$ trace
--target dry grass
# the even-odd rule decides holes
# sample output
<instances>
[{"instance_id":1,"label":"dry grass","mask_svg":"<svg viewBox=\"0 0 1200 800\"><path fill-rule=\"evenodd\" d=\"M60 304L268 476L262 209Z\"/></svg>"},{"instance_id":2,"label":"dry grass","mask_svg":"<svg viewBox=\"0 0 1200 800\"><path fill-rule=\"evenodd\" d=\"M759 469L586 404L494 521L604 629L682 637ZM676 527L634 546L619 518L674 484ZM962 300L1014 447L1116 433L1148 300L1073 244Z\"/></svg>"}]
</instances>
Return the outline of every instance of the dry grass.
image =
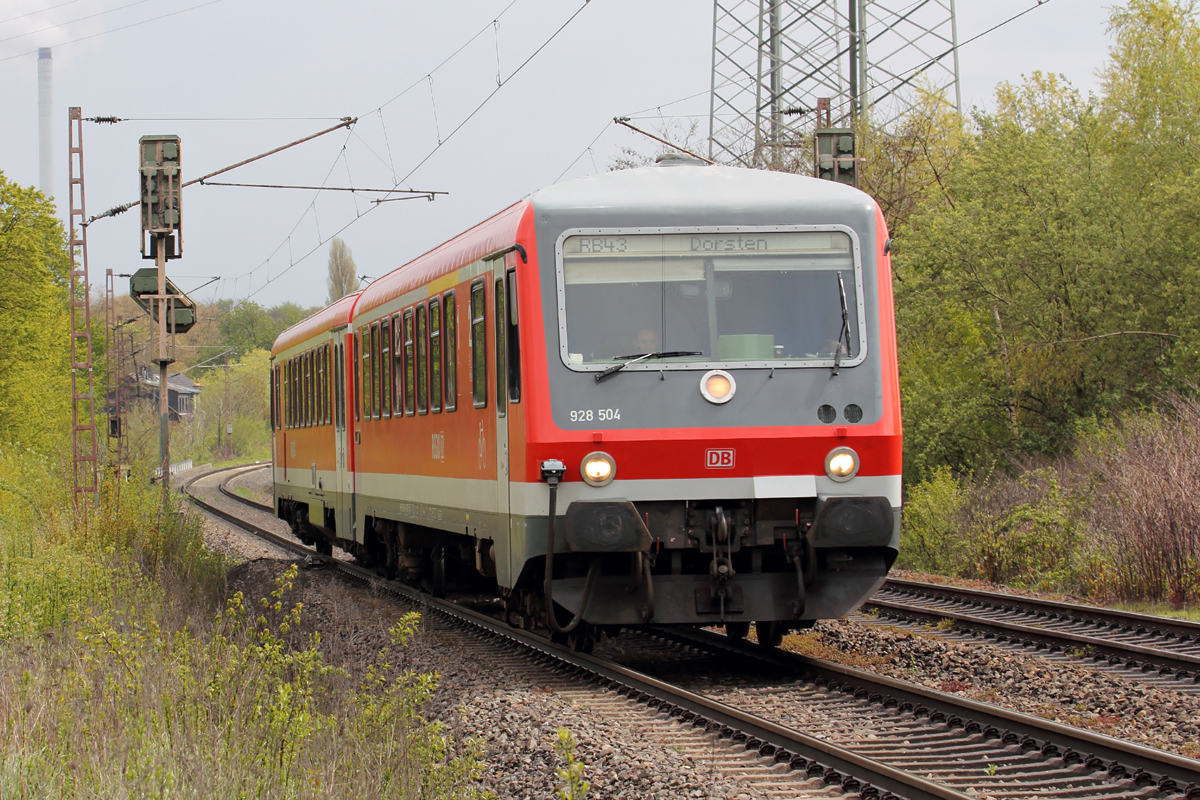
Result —
<instances>
[{"instance_id":1,"label":"dry grass","mask_svg":"<svg viewBox=\"0 0 1200 800\"><path fill-rule=\"evenodd\" d=\"M460 798L477 797L478 745L457 740L439 723L424 719L423 709L436 688L436 676L401 671L402 650L416 626L415 614L394 627L392 641L360 675L327 665L317 639L298 634L302 608L289 600L295 571L283 574L265 598L224 597L225 563L203 547L196 518L161 509L161 496L140 478L105 496L100 508L85 517L66 510L66 493L53 460L0 451L0 470L23 491L0 492L0 797L205 797L321 798L330 797Z\"/></svg>"},{"instance_id":2,"label":"dry grass","mask_svg":"<svg viewBox=\"0 0 1200 800\"><path fill-rule=\"evenodd\" d=\"M1016 465L1013 474L956 477L943 469L911 490L905 512L900 566L1031 590L1070 594L1094 601L1155 604L1195 614L1200 607L1200 494L1193 489L1200 484L1200 402L1175 395L1158 408L1102 424L1081 434L1071 455L1054 461Z\"/></svg>"}]
</instances>

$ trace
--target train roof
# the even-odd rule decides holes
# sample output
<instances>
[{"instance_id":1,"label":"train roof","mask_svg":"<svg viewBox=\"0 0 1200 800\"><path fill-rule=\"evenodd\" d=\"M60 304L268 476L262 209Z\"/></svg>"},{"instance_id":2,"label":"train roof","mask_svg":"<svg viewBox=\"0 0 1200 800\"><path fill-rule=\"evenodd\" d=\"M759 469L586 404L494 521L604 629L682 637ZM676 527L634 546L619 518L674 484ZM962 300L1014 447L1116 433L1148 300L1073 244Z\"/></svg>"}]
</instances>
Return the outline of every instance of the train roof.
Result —
<instances>
[{"instance_id":1,"label":"train roof","mask_svg":"<svg viewBox=\"0 0 1200 800\"><path fill-rule=\"evenodd\" d=\"M529 207L527 199L517 202L490 218L379 278L363 290L361 299L354 309L354 318L367 314L374 309L421 286L426 285L488 255L513 244L516 240L518 229Z\"/></svg>"},{"instance_id":2,"label":"train roof","mask_svg":"<svg viewBox=\"0 0 1200 800\"><path fill-rule=\"evenodd\" d=\"M874 201L867 194L847 185L797 174L703 164L693 161L675 160L648 167L602 173L547 187L536 192L530 198L538 213L559 211L586 212L590 218L601 220L608 216L627 216L644 212L653 217L668 213L677 213L691 217L737 213L773 212L800 207L820 207L833 213L861 213L866 208L874 209Z\"/></svg>"},{"instance_id":3,"label":"train roof","mask_svg":"<svg viewBox=\"0 0 1200 800\"><path fill-rule=\"evenodd\" d=\"M349 323L355 303L363 292L359 291L345 296L332 304L284 330L274 342L271 352L272 356L308 340L312 337L336 327Z\"/></svg>"}]
</instances>

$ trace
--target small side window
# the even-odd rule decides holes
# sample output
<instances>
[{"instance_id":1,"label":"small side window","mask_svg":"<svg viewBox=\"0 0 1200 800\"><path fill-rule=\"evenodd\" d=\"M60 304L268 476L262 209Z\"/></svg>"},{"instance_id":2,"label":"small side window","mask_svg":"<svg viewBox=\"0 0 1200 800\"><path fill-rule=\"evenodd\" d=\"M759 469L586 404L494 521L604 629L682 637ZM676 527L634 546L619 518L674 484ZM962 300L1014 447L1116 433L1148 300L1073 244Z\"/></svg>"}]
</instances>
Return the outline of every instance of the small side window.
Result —
<instances>
[{"instance_id":1,"label":"small side window","mask_svg":"<svg viewBox=\"0 0 1200 800\"><path fill-rule=\"evenodd\" d=\"M417 410L420 415L428 412L428 364L427 313L425 304L420 304L416 310L417 385Z\"/></svg>"},{"instance_id":2,"label":"small side window","mask_svg":"<svg viewBox=\"0 0 1200 800\"><path fill-rule=\"evenodd\" d=\"M499 416L503 416L506 412L507 388L506 346L507 340L505 328L506 323L504 278L500 277L495 280L494 285L495 348L496 408Z\"/></svg>"},{"instance_id":3,"label":"small side window","mask_svg":"<svg viewBox=\"0 0 1200 800\"><path fill-rule=\"evenodd\" d=\"M457 403L457 352L458 348L455 297L453 289L443 295L442 301L444 325L444 341L443 345L445 360L444 372L445 380L445 399L444 406L447 411L455 411Z\"/></svg>"},{"instance_id":4,"label":"small side window","mask_svg":"<svg viewBox=\"0 0 1200 800\"><path fill-rule=\"evenodd\" d=\"M415 411L415 374L415 360L413 309L408 309L403 315L404 355L404 405L406 415L413 415Z\"/></svg>"},{"instance_id":5,"label":"small side window","mask_svg":"<svg viewBox=\"0 0 1200 800\"><path fill-rule=\"evenodd\" d=\"M393 415L399 418L403 413L404 394L403 385L403 337L401 316L397 313L391 316L393 362L392 369L392 385L393 391L392 395Z\"/></svg>"},{"instance_id":6,"label":"small side window","mask_svg":"<svg viewBox=\"0 0 1200 800\"><path fill-rule=\"evenodd\" d=\"M380 323L380 345L381 349L379 365L380 371L380 388L382 393L381 404L382 416L390 419L392 406L391 397L391 336L390 319L385 317Z\"/></svg>"},{"instance_id":7,"label":"small side window","mask_svg":"<svg viewBox=\"0 0 1200 800\"><path fill-rule=\"evenodd\" d=\"M485 408L487 403L486 350L486 309L485 284L482 279L472 284L470 302L471 330L471 361L473 402L476 408Z\"/></svg>"},{"instance_id":8,"label":"small side window","mask_svg":"<svg viewBox=\"0 0 1200 800\"><path fill-rule=\"evenodd\" d=\"M429 346L430 390L430 410L435 413L440 412L442 407L442 394L443 390L442 373L441 306L436 298L429 301Z\"/></svg>"},{"instance_id":9,"label":"small side window","mask_svg":"<svg viewBox=\"0 0 1200 800\"><path fill-rule=\"evenodd\" d=\"M508 301L507 328L507 349L508 397L511 403L519 402L521 393L520 376L521 363L516 273L515 268L510 268L507 272L507 280L506 284Z\"/></svg>"},{"instance_id":10,"label":"small side window","mask_svg":"<svg viewBox=\"0 0 1200 800\"><path fill-rule=\"evenodd\" d=\"M354 398L352 398L355 411L355 420L359 421L361 417L362 406L360 380L360 331L355 331L353 339L353 386Z\"/></svg>"}]
</instances>

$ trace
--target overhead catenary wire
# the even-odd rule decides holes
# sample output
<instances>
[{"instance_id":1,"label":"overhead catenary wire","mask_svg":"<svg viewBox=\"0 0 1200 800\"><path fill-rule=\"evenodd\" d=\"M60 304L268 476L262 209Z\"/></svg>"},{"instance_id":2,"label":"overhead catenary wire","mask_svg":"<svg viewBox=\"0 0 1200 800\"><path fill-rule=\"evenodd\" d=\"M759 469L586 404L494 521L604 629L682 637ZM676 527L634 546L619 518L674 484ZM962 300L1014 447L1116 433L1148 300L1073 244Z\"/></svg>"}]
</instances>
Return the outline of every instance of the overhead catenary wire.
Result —
<instances>
[{"instance_id":1,"label":"overhead catenary wire","mask_svg":"<svg viewBox=\"0 0 1200 800\"><path fill-rule=\"evenodd\" d=\"M208 0L202 3L155 17L121 26L52 45L57 48L132 28L210 6L225 1L223 0ZM0 58L0 63L26 56L38 54L38 48L2 58Z\"/></svg>"},{"instance_id":2,"label":"overhead catenary wire","mask_svg":"<svg viewBox=\"0 0 1200 800\"><path fill-rule=\"evenodd\" d=\"M456 126L423 158L399 180L397 184L403 184L439 151L466 125L514 78L570 25L588 5L591 0L584 0L583 4L539 46L506 77ZM339 235L356 222L379 207L387 198L376 201L365 211L358 214L327 238L318 237L318 244L295 260L261 286L249 292L243 300L248 300L310 256L331 239ZM380 106L359 116L365 117L384 107L402 95L403 92ZM261 265L239 277L250 277ZM490 24L473 37L471 42L489 28ZM507 11L517 0L513 0L503 11ZM426 79L423 78L412 85L418 85ZM461 52L465 45L454 52Z\"/></svg>"},{"instance_id":3,"label":"overhead catenary wire","mask_svg":"<svg viewBox=\"0 0 1200 800\"><path fill-rule=\"evenodd\" d=\"M0 44L20 38L23 38L70 25L76 23L154 1L155 0L134 0L134 2L113 8L107 9L60 23L10 36L4 39L0 39Z\"/></svg>"}]
</instances>

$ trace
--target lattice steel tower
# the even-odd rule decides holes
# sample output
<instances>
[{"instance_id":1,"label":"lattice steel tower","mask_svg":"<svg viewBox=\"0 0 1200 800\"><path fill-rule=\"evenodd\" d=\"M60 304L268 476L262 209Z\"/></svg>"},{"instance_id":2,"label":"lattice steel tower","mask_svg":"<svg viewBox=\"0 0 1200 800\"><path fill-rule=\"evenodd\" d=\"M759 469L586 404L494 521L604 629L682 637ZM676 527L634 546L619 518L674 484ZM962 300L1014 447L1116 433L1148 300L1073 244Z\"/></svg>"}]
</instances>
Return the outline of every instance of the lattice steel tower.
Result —
<instances>
[{"instance_id":1,"label":"lattice steel tower","mask_svg":"<svg viewBox=\"0 0 1200 800\"><path fill-rule=\"evenodd\" d=\"M889 127L914 106L916 86L930 86L961 109L958 81L955 0L715 0L709 142L711 158L728 164L793 169L810 161L818 98L831 98L831 121L834 127L852 127L857 119L869 118L874 126Z\"/></svg>"}]
</instances>

